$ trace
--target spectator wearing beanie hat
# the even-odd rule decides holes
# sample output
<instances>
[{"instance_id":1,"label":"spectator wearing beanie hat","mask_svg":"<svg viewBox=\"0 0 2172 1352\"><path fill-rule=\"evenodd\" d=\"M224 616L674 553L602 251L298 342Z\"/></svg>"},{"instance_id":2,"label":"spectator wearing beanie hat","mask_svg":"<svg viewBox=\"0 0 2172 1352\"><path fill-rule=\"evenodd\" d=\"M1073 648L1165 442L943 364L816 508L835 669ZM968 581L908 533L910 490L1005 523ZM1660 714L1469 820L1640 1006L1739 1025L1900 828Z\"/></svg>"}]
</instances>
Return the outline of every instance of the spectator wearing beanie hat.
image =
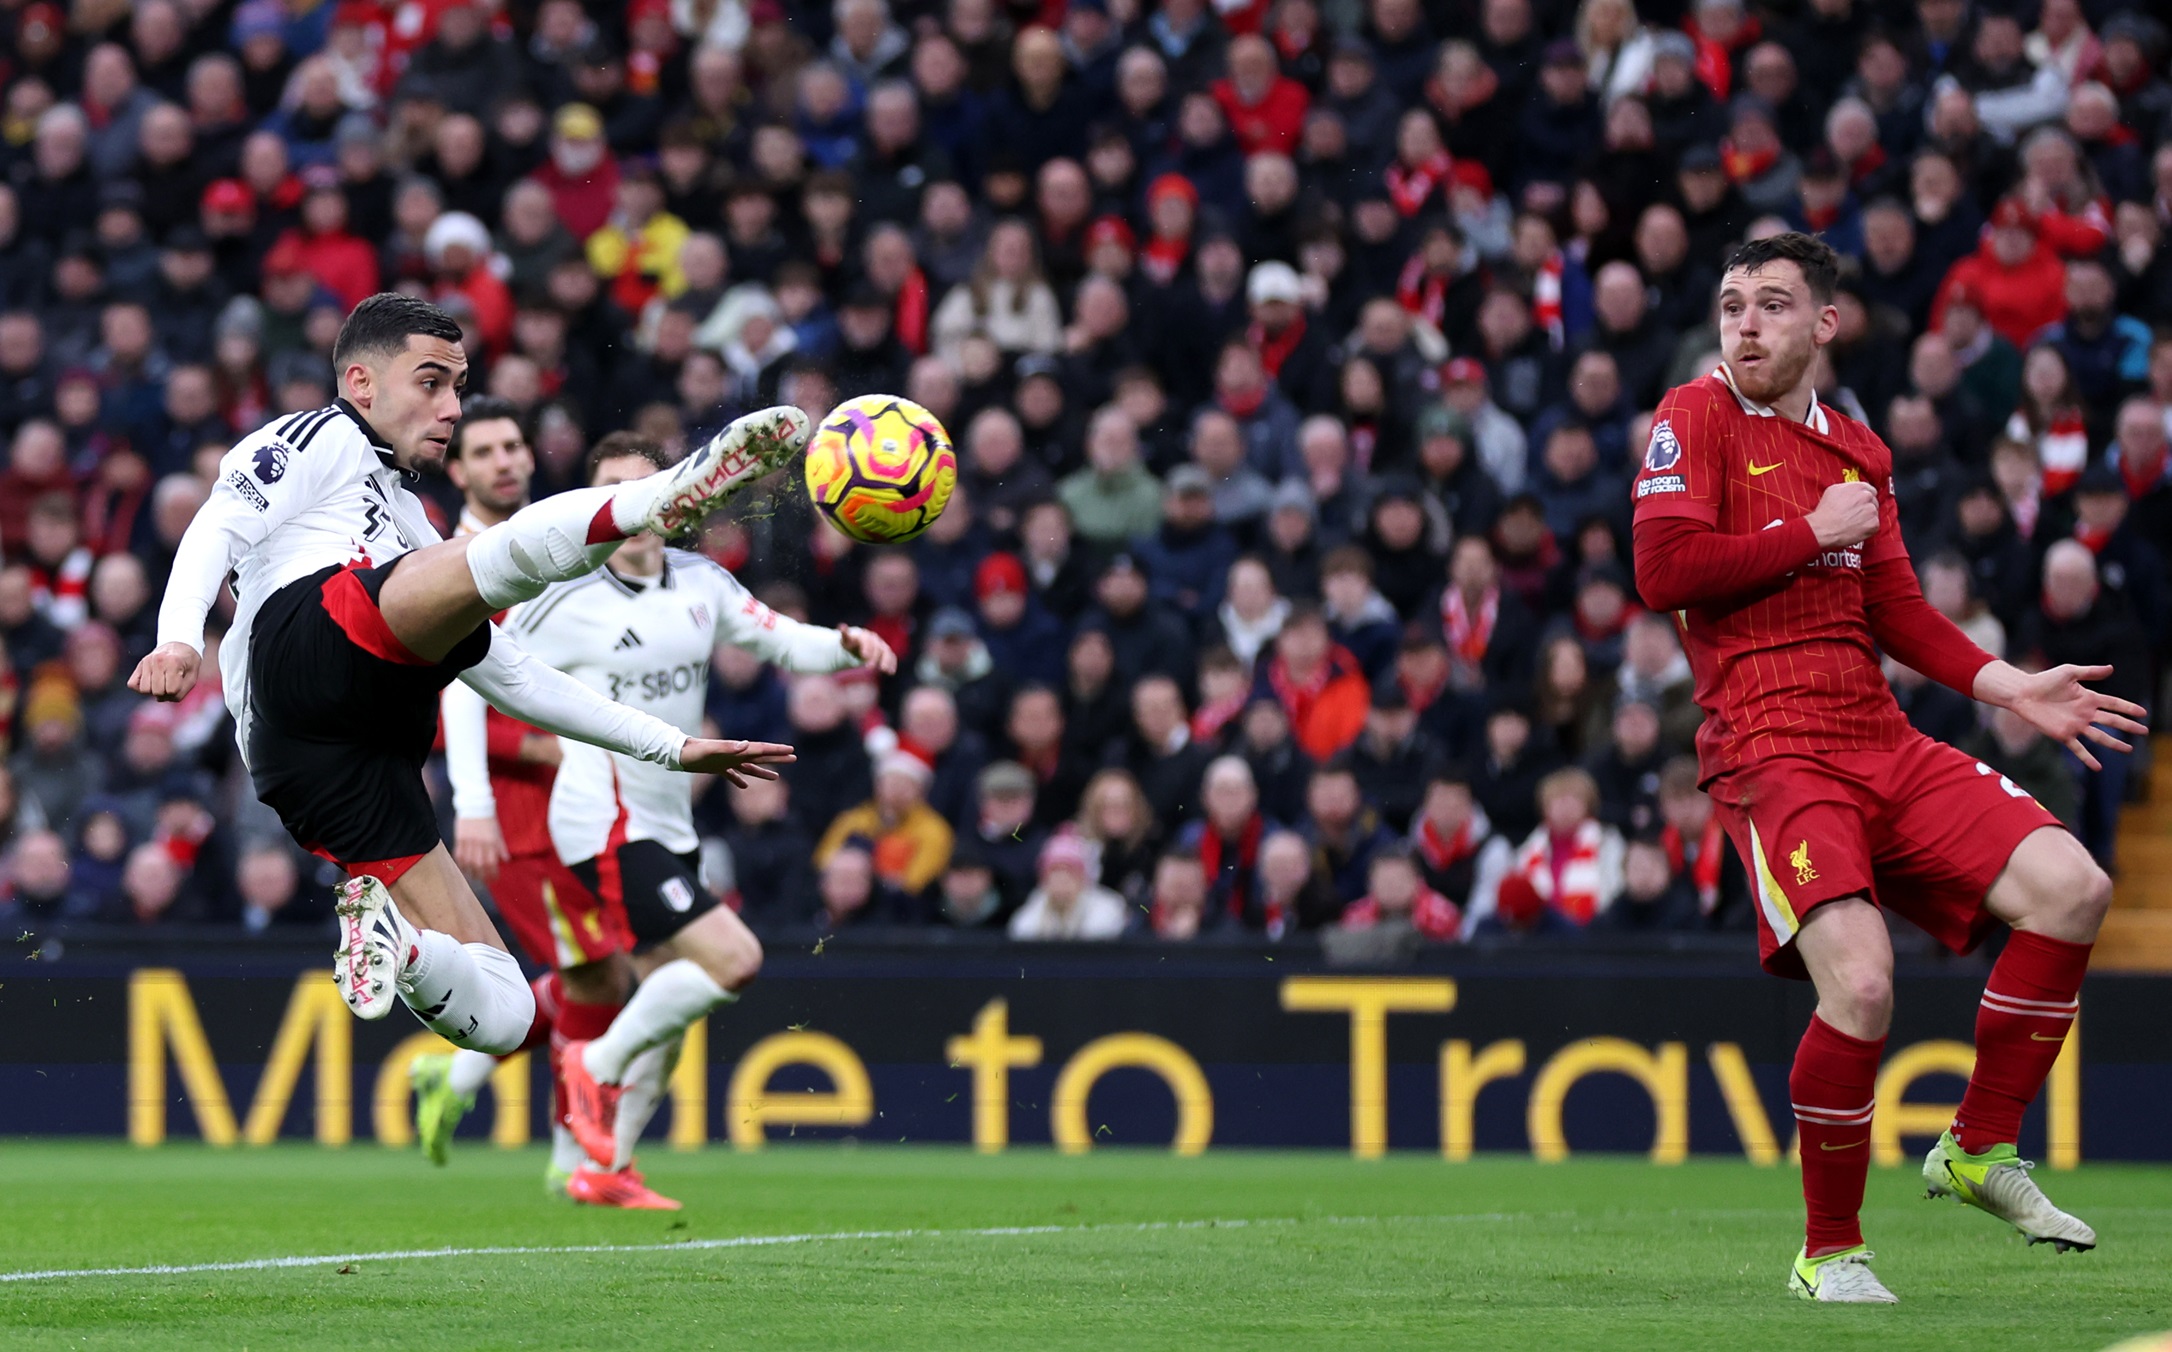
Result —
<instances>
[{"instance_id":1,"label":"spectator wearing beanie hat","mask_svg":"<svg viewBox=\"0 0 2172 1352\"><path fill-rule=\"evenodd\" d=\"M453 296L461 296L474 306L477 327L490 355L504 352L512 338L513 303L510 293L491 268L492 246L488 229L474 216L460 212L449 212L436 218L424 236L424 255L436 279L436 299L441 303Z\"/></svg>"},{"instance_id":2,"label":"spectator wearing beanie hat","mask_svg":"<svg viewBox=\"0 0 2172 1352\"><path fill-rule=\"evenodd\" d=\"M942 875L950 856L954 839L951 827L925 803L925 795L933 777L928 763L909 752L895 749L876 760L874 797L831 821L813 855L816 868L824 868L836 852L857 841L871 854L876 878L912 897L920 897Z\"/></svg>"},{"instance_id":3,"label":"spectator wearing beanie hat","mask_svg":"<svg viewBox=\"0 0 2172 1352\"><path fill-rule=\"evenodd\" d=\"M1052 837L1041 853L1039 864L1041 882L1009 922L1008 933L1012 939L1031 941L1091 941L1116 939L1128 926L1131 912L1121 896L1087 877L1087 852L1080 838L1068 828Z\"/></svg>"},{"instance_id":4,"label":"spectator wearing beanie hat","mask_svg":"<svg viewBox=\"0 0 2172 1352\"><path fill-rule=\"evenodd\" d=\"M605 224L611 214L621 169L604 139L604 124L595 107L577 102L560 106L553 118L548 160L530 176L550 191L559 219L578 242L583 242Z\"/></svg>"},{"instance_id":5,"label":"spectator wearing beanie hat","mask_svg":"<svg viewBox=\"0 0 2172 1352\"><path fill-rule=\"evenodd\" d=\"M1148 237L1140 256L1140 269L1146 281L1160 288L1173 284L1189 262L1197 220L1199 193L1190 180L1177 173L1164 173L1149 184L1146 195Z\"/></svg>"},{"instance_id":6,"label":"spectator wearing beanie hat","mask_svg":"<svg viewBox=\"0 0 2172 1352\"><path fill-rule=\"evenodd\" d=\"M1044 610L1031 596L1024 566L1015 554L998 550L982 560L973 575L973 589L981 638L995 664L1024 682L1057 685L1063 680L1067 638L1063 624Z\"/></svg>"},{"instance_id":7,"label":"spectator wearing beanie hat","mask_svg":"<svg viewBox=\"0 0 2172 1352\"><path fill-rule=\"evenodd\" d=\"M39 805L46 821L58 825L72 821L80 803L103 778L103 762L97 751L82 745L83 718L77 691L66 675L55 671L33 679L23 700L19 748L9 764L17 792Z\"/></svg>"}]
</instances>

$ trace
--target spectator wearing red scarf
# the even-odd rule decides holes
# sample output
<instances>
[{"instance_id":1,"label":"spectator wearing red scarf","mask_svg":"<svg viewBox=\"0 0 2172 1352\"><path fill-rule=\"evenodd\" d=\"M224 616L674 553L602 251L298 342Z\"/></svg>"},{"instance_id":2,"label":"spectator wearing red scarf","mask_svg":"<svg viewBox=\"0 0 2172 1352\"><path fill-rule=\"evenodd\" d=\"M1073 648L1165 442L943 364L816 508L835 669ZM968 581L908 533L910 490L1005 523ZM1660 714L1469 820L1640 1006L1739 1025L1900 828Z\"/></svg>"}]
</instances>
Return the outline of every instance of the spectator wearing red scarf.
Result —
<instances>
[{"instance_id":1,"label":"spectator wearing red scarf","mask_svg":"<svg viewBox=\"0 0 2172 1352\"><path fill-rule=\"evenodd\" d=\"M1386 924L1406 924L1430 942L1447 943L1460 939L1462 912L1457 904L1425 884L1411 852L1400 848L1381 852L1369 863L1369 892L1344 910L1340 925L1346 930L1368 930Z\"/></svg>"},{"instance_id":2,"label":"spectator wearing red scarf","mask_svg":"<svg viewBox=\"0 0 2172 1352\"><path fill-rule=\"evenodd\" d=\"M1746 14L1742 0L1698 0L1691 15L1684 20L1682 28L1696 45L1695 69L1699 78L1719 100L1726 101L1735 88L1735 59L1762 37L1761 23L1755 18Z\"/></svg>"},{"instance_id":3,"label":"spectator wearing red scarf","mask_svg":"<svg viewBox=\"0 0 2172 1352\"><path fill-rule=\"evenodd\" d=\"M1165 287L1173 283L1190 259L1199 198L1197 188L1185 177L1174 173L1161 175L1147 189L1149 236L1139 258L1140 270L1150 283Z\"/></svg>"},{"instance_id":4,"label":"spectator wearing red scarf","mask_svg":"<svg viewBox=\"0 0 2172 1352\"><path fill-rule=\"evenodd\" d=\"M1324 618L1316 605L1295 606L1275 642L1275 656L1266 663L1259 679L1265 693L1271 693L1284 708L1299 746L1316 761L1324 761L1350 746L1362 730L1370 703L1370 688L1356 659L1346 650L1332 643Z\"/></svg>"},{"instance_id":5,"label":"spectator wearing red scarf","mask_svg":"<svg viewBox=\"0 0 2172 1352\"><path fill-rule=\"evenodd\" d=\"M1527 678L1535 656L1537 626L1521 597L1503 587L1501 567L1491 544L1485 537L1466 535L1457 541L1450 558L1448 587L1442 592L1439 607L1442 636L1449 654L1449 684L1457 691L1472 694Z\"/></svg>"},{"instance_id":6,"label":"spectator wearing red scarf","mask_svg":"<svg viewBox=\"0 0 2172 1352\"><path fill-rule=\"evenodd\" d=\"M1233 39L1227 51L1228 77L1214 82L1210 90L1224 111L1240 149L1248 156L1265 151L1293 154L1298 146L1311 95L1301 83L1281 75L1274 47L1264 38L1251 34Z\"/></svg>"},{"instance_id":7,"label":"spectator wearing red scarf","mask_svg":"<svg viewBox=\"0 0 2172 1352\"><path fill-rule=\"evenodd\" d=\"M1433 115L1424 108L1406 111L1397 127L1396 158L1383 173L1389 197L1401 215L1412 218L1431 206L1444 206L1449 189L1455 185L1469 186L1490 199L1493 194L1492 176L1481 162L1454 159L1443 142Z\"/></svg>"},{"instance_id":8,"label":"spectator wearing red scarf","mask_svg":"<svg viewBox=\"0 0 2172 1352\"><path fill-rule=\"evenodd\" d=\"M1303 303L1303 282L1294 268L1278 259L1255 264L1247 278L1246 295L1251 321L1245 332L1246 343L1259 357L1260 365L1291 403L1299 408L1315 407L1327 392L1332 375L1327 342L1312 327Z\"/></svg>"},{"instance_id":9,"label":"spectator wearing red scarf","mask_svg":"<svg viewBox=\"0 0 2172 1352\"><path fill-rule=\"evenodd\" d=\"M1509 845L1495 836L1490 820L1475 798L1467 770L1451 766L1435 771L1427 784L1424 801L1411 826L1410 844L1425 885L1460 907L1467 907L1484 878L1498 877L1509 857Z\"/></svg>"},{"instance_id":10,"label":"spectator wearing red scarf","mask_svg":"<svg viewBox=\"0 0 2172 1352\"><path fill-rule=\"evenodd\" d=\"M1224 755L1209 764L1203 777L1202 795L1207 817L1188 826L1178 840L1179 849L1196 855L1207 879L1206 923L1213 924L1219 918L1256 929L1265 929L1266 921L1257 878L1262 843L1271 826L1259 810L1257 789L1251 769L1240 756Z\"/></svg>"},{"instance_id":11,"label":"spectator wearing red scarf","mask_svg":"<svg viewBox=\"0 0 2172 1352\"><path fill-rule=\"evenodd\" d=\"M1663 825L1658 842L1666 852L1671 872L1691 883L1701 916L1713 918L1737 891L1746 895L1747 878L1731 853L1709 797L1698 786L1699 774L1695 757L1681 756L1669 761L1661 771L1658 798Z\"/></svg>"}]
</instances>

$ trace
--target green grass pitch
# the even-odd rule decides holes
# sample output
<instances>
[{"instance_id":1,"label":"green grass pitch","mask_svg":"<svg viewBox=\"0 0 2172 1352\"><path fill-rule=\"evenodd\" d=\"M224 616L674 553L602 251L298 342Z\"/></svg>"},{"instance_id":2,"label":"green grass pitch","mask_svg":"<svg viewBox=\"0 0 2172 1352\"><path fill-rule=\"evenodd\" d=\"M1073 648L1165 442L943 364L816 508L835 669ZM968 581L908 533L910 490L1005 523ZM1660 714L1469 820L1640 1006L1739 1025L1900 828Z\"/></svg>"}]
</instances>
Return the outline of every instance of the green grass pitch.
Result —
<instances>
[{"instance_id":1,"label":"green grass pitch","mask_svg":"<svg viewBox=\"0 0 2172 1352\"><path fill-rule=\"evenodd\" d=\"M1879 1272L1904 1302L1888 1309L1811 1307L1782 1291L1800 1209L1794 1173L1717 1160L1672 1168L1591 1156L1552 1166L1502 1156L1454 1166L1419 1154L1365 1163L1334 1155L1224 1151L1193 1159L1115 1149L1072 1158L1029 1149L983 1158L958 1149L817 1145L647 1156L651 1182L688 1204L678 1215L585 1210L541 1195L542 1153L468 1146L441 1172L413 1154L294 1145L263 1150L14 1142L0 1144L0 1274L437 1248L604 1246L592 1250L387 1259L281 1268L0 1282L0 1347L442 1349L620 1347L651 1349L1249 1348L1780 1349L2096 1349L2142 1331L2172 1327L2172 1169L2102 1165L2044 1177L2049 1192L2100 1230L2097 1253L2057 1256L1954 1204L1923 1202L1912 1171L1874 1171L1866 1217ZM794 1242L680 1248L686 1241L789 1236Z\"/></svg>"}]
</instances>

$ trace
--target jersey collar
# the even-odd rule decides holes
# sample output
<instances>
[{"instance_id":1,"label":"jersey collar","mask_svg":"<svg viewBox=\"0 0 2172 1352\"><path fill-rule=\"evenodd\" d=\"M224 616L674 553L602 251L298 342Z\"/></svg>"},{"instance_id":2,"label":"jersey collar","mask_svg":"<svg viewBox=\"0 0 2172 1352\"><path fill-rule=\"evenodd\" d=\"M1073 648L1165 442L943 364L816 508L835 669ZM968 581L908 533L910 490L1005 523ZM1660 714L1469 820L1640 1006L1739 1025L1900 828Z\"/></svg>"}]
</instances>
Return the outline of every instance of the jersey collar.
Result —
<instances>
[{"instance_id":1,"label":"jersey collar","mask_svg":"<svg viewBox=\"0 0 2172 1352\"><path fill-rule=\"evenodd\" d=\"M411 478L416 476L398 466L394 452L358 409L342 396L335 400L335 404L360 430L384 467L397 470Z\"/></svg>"},{"instance_id":2,"label":"jersey collar","mask_svg":"<svg viewBox=\"0 0 2172 1352\"><path fill-rule=\"evenodd\" d=\"M667 556L659 573L653 577L629 580L615 572L607 564L598 570L611 584L626 596L639 596L651 588L670 589L673 585L673 571Z\"/></svg>"},{"instance_id":3,"label":"jersey collar","mask_svg":"<svg viewBox=\"0 0 2172 1352\"><path fill-rule=\"evenodd\" d=\"M1780 416L1775 408L1749 400L1738 388L1727 364L1723 360L1715 369L1714 374L1724 382L1744 412L1751 415L1772 418ZM1813 388L1810 395L1810 402L1803 422L1822 434L1830 434L1829 419Z\"/></svg>"}]
</instances>

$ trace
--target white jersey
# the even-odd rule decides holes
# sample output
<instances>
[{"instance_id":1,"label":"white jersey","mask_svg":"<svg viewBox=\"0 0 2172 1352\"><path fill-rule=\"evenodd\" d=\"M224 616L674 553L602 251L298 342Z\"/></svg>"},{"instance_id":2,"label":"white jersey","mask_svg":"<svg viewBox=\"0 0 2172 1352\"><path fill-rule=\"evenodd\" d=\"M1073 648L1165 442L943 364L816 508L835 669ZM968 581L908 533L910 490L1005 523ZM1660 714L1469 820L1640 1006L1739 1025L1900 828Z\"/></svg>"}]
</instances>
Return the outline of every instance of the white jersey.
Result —
<instances>
[{"instance_id":1,"label":"white jersey","mask_svg":"<svg viewBox=\"0 0 2172 1352\"><path fill-rule=\"evenodd\" d=\"M561 584L511 612L504 626L524 649L608 698L644 711L690 735L700 735L712 654L721 643L734 643L790 671L832 673L858 664L836 632L775 614L721 567L697 554L669 549L661 575L648 579L623 578L606 567L587 577ZM699 848L692 820L691 780L612 752L567 742L552 792L548 823L558 855L569 864L597 857L620 841L652 840L679 854Z\"/></svg>"},{"instance_id":2,"label":"white jersey","mask_svg":"<svg viewBox=\"0 0 2172 1352\"><path fill-rule=\"evenodd\" d=\"M394 457L351 403L341 400L326 408L282 416L240 441L219 462L217 483L183 535L159 611L158 643L180 642L202 652L206 616L230 573L235 574L236 616L221 649L223 696L237 723L237 740L247 756L249 715L248 677L251 630L257 612L273 592L321 570L353 562L373 567L440 540ZM626 708L614 708L522 652L496 632L488 655L459 678L504 710L551 731L629 751L647 760L675 766L685 736L675 728Z\"/></svg>"},{"instance_id":3,"label":"white jersey","mask_svg":"<svg viewBox=\"0 0 2172 1352\"><path fill-rule=\"evenodd\" d=\"M237 444L220 460L217 482L184 537L159 612L158 642L180 641L202 651L203 623L229 567L235 572L236 616L222 649L221 668L225 699L238 722L246 717L249 638L254 616L265 600L288 583L350 560L378 564L439 538L391 458L344 403L276 419Z\"/></svg>"}]
</instances>

